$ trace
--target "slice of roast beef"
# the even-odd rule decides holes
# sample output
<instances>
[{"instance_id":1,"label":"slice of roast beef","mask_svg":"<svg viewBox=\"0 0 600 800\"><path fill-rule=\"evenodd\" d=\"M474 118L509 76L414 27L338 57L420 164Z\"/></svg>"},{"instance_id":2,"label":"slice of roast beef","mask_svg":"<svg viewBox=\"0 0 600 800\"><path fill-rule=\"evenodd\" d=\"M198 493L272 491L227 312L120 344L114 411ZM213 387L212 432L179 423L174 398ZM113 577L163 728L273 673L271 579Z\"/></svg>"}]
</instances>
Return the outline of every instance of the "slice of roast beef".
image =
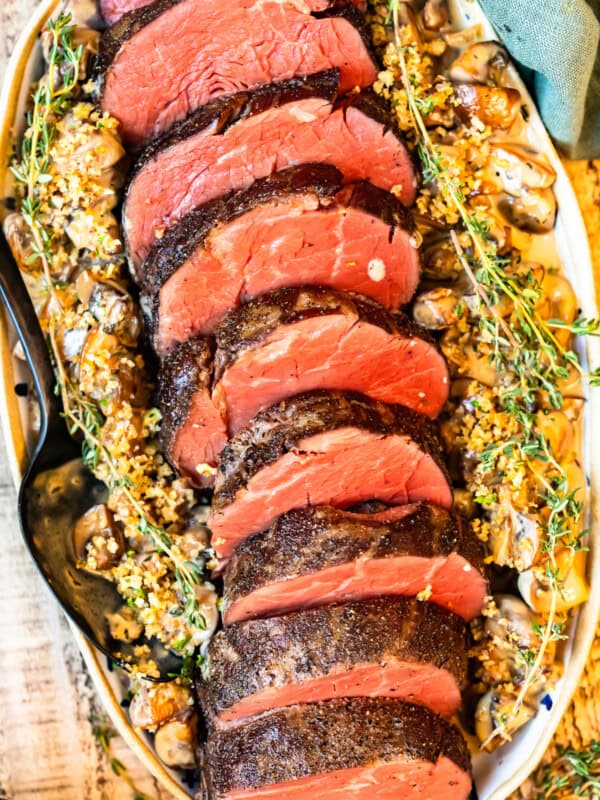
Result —
<instances>
[{"instance_id":1,"label":"slice of roast beef","mask_svg":"<svg viewBox=\"0 0 600 800\"><path fill-rule=\"evenodd\" d=\"M293 79L213 101L176 126L170 134L145 150L139 159L125 199L123 220L129 258L135 272L154 244L167 230L197 206L235 190L247 188L256 180L295 164L318 162L332 164L340 169L346 181L368 180L376 186L393 191L406 206L413 202L416 190L415 170L398 131L392 124L386 108L372 93L353 93L334 103L338 85L338 71L331 70L303 79Z\"/></svg>"},{"instance_id":2,"label":"slice of roast beef","mask_svg":"<svg viewBox=\"0 0 600 800\"><path fill-rule=\"evenodd\" d=\"M316 391L297 396L261 412L225 446L220 456L209 526L213 535L212 544L219 559L228 559L237 545L252 534L265 529L279 516L289 510L311 504L328 504L345 508L367 499L377 499L396 505L422 500L451 508L452 493L445 470L437 427L432 421L403 406L383 404L353 392Z\"/></svg>"},{"instance_id":3,"label":"slice of roast beef","mask_svg":"<svg viewBox=\"0 0 600 800\"><path fill-rule=\"evenodd\" d=\"M470 621L480 612L487 596L487 583L482 573L483 563L482 547L466 521L436 506L421 503L395 507L377 514L357 514L326 506L295 509L283 515L267 530L251 537L238 546L224 572L223 618L226 625L249 619L287 613L296 610L387 595L422 596Z\"/></svg>"},{"instance_id":4,"label":"slice of roast beef","mask_svg":"<svg viewBox=\"0 0 600 800\"><path fill-rule=\"evenodd\" d=\"M461 691L466 679L466 624L458 616L434 605L403 597L380 597L375 599L302 611L285 616L239 623L220 631L211 641L204 677L196 686L208 724L222 727L276 708L343 697L391 697L424 706L446 717L455 713L461 703Z\"/></svg>"},{"instance_id":5,"label":"slice of roast beef","mask_svg":"<svg viewBox=\"0 0 600 800\"><path fill-rule=\"evenodd\" d=\"M254 88L263 84L336 68L340 70L340 88L342 92L372 84L378 71L363 16L349 0L227 0L158 0L129 13L102 35L98 61L102 110L119 120L122 138L133 147L139 147L167 130L190 113L215 98Z\"/></svg>"},{"instance_id":6,"label":"slice of roast beef","mask_svg":"<svg viewBox=\"0 0 600 800\"><path fill-rule=\"evenodd\" d=\"M211 733L205 748L204 793L208 800L369 800L466 800L471 790L470 761L467 746L459 731L441 717L424 708L389 698L354 698L306 705L297 705L268 714L246 724Z\"/></svg>"},{"instance_id":7,"label":"slice of roast beef","mask_svg":"<svg viewBox=\"0 0 600 800\"><path fill-rule=\"evenodd\" d=\"M223 420L212 401L210 390L213 368L213 354L209 341L204 338L196 338L178 346L162 364L159 373L159 387L160 409L162 414L161 441L163 451L180 474L188 478L198 487L212 487L217 459L227 440L227 431Z\"/></svg>"},{"instance_id":8,"label":"slice of roast beef","mask_svg":"<svg viewBox=\"0 0 600 800\"><path fill-rule=\"evenodd\" d=\"M412 236L410 215L393 195L363 180L342 187L342 175L334 166L322 164L301 164L255 181L250 188L210 201L191 212L158 241L140 269L140 280L144 288L142 303L150 321L155 349L162 354L191 336L210 334L223 315L242 301L280 287L307 283L331 286L344 291L360 291L375 298L391 309L411 300L419 279L419 256Z\"/></svg>"},{"instance_id":9,"label":"slice of roast beef","mask_svg":"<svg viewBox=\"0 0 600 800\"><path fill-rule=\"evenodd\" d=\"M449 379L445 360L432 343L423 337L424 332L402 314L391 315L376 302L362 295L350 295L319 287L286 288L257 298L227 316L216 331L215 382L212 399L234 435L260 411L290 396L317 389L357 390L381 402L401 404L432 418L439 414L448 397Z\"/></svg>"}]
</instances>

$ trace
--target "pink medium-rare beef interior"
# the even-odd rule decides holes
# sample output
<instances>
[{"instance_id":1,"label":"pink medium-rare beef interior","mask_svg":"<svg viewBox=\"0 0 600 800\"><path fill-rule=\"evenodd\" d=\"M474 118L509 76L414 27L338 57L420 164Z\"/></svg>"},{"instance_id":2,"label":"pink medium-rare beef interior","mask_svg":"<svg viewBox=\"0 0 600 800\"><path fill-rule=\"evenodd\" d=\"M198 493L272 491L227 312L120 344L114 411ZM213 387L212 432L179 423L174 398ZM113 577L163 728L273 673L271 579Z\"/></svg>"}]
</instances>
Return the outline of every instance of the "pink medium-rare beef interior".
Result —
<instances>
[{"instance_id":1,"label":"pink medium-rare beef interior","mask_svg":"<svg viewBox=\"0 0 600 800\"><path fill-rule=\"evenodd\" d=\"M249 535L265 528L278 516L288 510L308 504L316 505L325 503L343 508L374 497L394 505L424 500L450 509L452 502L452 493L444 473L432 458L404 436L376 434L351 428L341 428L334 431L315 435L299 441L296 448L252 477L230 505L212 512L209 526L213 534L213 547L220 558L227 559L237 544Z\"/></svg>"},{"instance_id":2,"label":"pink medium-rare beef interior","mask_svg":"<svg viewBox=\"0 0 600 800\"><path fill-rule=\"evenodd\" d=\"M443 800L467 800L471 790L471 777L443 755L435 764L404 758L366 767L334 771L252 790L234 791L220 797L226 800L303 800L310 798L321 800L406 800Z\"/></svg>"},{"instance_id":3,"label":"pink medium-rare beef interior","mask_svg":"<svg viewBox=\"0 0 600 800\"><path fill-rule=\"evenodd\" d=\"M124 207L124 223L129 259L136 270L163 233L197 206L232 190L248 188L254 181L294 164L316 162L331 164L339 168L347 182L366 180L383 189L397 191L401 201L409 205L414 199L416 184L412 164L404 146L393 130L368 114L358 105L345 105L334 108L322 97L310 97L284 104L242 119L218 135L212 135L215 126L209 126L144 158L129 187Z\"/></svg>"},{"instance_id":4,"label":"pink medium-rare beef interior","mask_svg":"<svg viewBox=\"0 0 600 800\"><path fill-rule=\"evenodd\" d=\"M176 343L194 335L210 333L227 312L244 300L281 287L310 283L333 287L340 290L361 292L376 299L388 308L397 308L410 300L417 286L419 273L418 253L408 232L360 209L340 206L331 209L315 208L314 198L306 197L261 206L228 224L216 228L206 241L162 286L158 303L155 340L160 351L166 351Z\"/></svg>"},{"instance_id":5,"label":"pink medium-rare beef interior","mask_svg":"<svg viewBox=\"0 0 600 800\"><path fill-rule=\"evenodd\" d=\"M139 270L144 305L152 322L154 347L162 354L191 336L210 334L220 317L240 302L282 286L296 286L306 283L332 286L345 291L359 290L380 300L386 307L395 308L411 299L419 279L419 257L411 232L413 223L406 208L390 193L364 180L343 185L343 174L333 165L306 163L287 168L253 182L251 186L197 206L158 240Z\"/></svg>"},{"instance_id":6,"label":"pink medium-rare beef interior","mask_svg":"<svg viewBox=\"0 0 600 800\"><path fill-rule=\"evenodd\" d=\"M260 85L335 68L340 69L340 89L343 93L357 86L367 87L376 79L377 67L364 35L365 28L362 16L350 3L330 16L313 17L308 4L267 0L230 0L225 6L222 0L182 0L176 3L163 1L161 14L155 15L156 3L137 12L143 24L123 35L111 29L101 42L100 59L105 70L101 102L102 109L119 120L121 133L126 142L137 148L171 128L175 123L216 97L254 88Z\"/></svg>"},{"instance_id":7,"label":"pink medium-rare beef interior","mask_svg":"<svg viewBox=\"0 0 600 800\"><path fill-rule=\"evenodd\" d=\"M216 634L210 644L206 671L197 682L197 690L208 724L219 727L281 707L345 697L391 697L424 706L448 718L460 706L460 691L466 680L466 625L460 618L434 605L411 598L379 597L371 600L319 608L230 626Z\"/></svg>"},{"instance_id":8,"label":"pink medium-rare beef interior","mask_svg":"<svg viewBox=\"0 0 600 800\"><path fill-rule=\"evenodd\" d=\"M379 401L404 405L432 418L437 416L447 399L449 382L445 361L432 345L422 339L391 333L383 328L349 314L340 313L313 317L277 327L258 346L244 350L224 371L213 392L214 403L227 421L230 433L235 434L261 410L289 396L317 389L330 389L359 391Z\"/></svg>"},{"instance_id":9,"label":"pink medium-rare beef interior","mask_svg":"<svg viewBox=\"0 0 600 800\"><path fill-rule=\"evenodd\" d=\"M455 552L448 556L431 559L406 555L384 558L366 558L327 568L315 574L305 575L263 586L234 603L224 615L225 624L230 624L242 620L332 603L347 602L376 597L383 593L390 595L413 596L424 593L429 601L471 620L480 613L486 599L487 583L481 574L467 561Z\"/></svg>"},{"instance_id":10,"label":"pink medium-rare beef interior","mask_svg":"<svg viewBox=\"0 0 600 800\"><path fill-rule=\"evenodd\" d=\"M423 591L429 600L469 620L479 614L489 591L483 573L483 553L481 544L466 521L440 508L425 503L391 507L383 513L360 514L325 506L296 509L278 518L270 528L253 536L239 545L224 572L223 618L226 625L249 619L283 614L291 611L365 599L382 595L418 596Z\"/></svg>"},{"instance_id":11,"label":"pink medium-rare beef interior","mask_svg":"<svg viewBox=\"0 0 600 800\"><path fill-rule=\"evenodd\" d=\"M467 800L471 787L468 749L459 731L440 717L423 708L403 703L391 698L353 698L292 707L270 713L245 724L212 733L205 748L205 789L209 800L223 800L233 798L302 798L334 800L396 800L403 798L414 800Z\"/></svg>"},{"instance_id":12,"label":"pink medium-rare beef interior","mask_svg":"<svg viewBox=\"0 0 600 800\"><path fill-rule=\"evenodd\" d=\"M320 391L294 397L262 412L222 450L209 526L213 535L212 544L219 558L227 559L238 544L252 534L269 526L274 519L289 510L307 505L329 504L343 508L368 499L377 499L395 505L422 500L448 508L452 506L452 495L441 457L441 447L435 426L429 420L402 406L388 406L349 392Z\"/></svg>"}]
</instances>

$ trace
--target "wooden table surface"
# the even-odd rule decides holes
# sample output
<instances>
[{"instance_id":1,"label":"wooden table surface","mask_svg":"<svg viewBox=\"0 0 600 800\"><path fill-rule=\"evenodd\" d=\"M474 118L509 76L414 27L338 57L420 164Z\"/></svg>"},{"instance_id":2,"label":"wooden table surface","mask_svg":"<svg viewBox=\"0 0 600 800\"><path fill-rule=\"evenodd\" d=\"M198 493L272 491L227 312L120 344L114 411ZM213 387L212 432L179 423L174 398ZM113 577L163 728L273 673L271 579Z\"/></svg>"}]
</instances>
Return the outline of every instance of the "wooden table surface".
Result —
<instances>
[{"instance_id":1,"label":"wooden table surface","mask_svg":"<svg viewBox=\"0 0 600 800\"><path fill-rule=\"evenodd\" d=\"M93 720L105 716L73 638L62 614L34 568L19 535L16 514L16 496L8 471L4 442L0 446L0 532L2 547L0 559L0 800L39 798L50 800L131 800L133 792L123 780L114 775L92 731ZM557 742L582 747L595 736L600 738L600 697L596 688L600 682L600 637L596 643L579 691L557 737ZM600 276L600 163L572 162L566 165L578 193L596 256L596 274ZM16 37L37 4L36 0L0 0L0 83ZM167 800L170 796L161 789L123 743L117 739L114 746L115 754L127 767L138 788L157 800Z\"/></svg>"}]
</instances>

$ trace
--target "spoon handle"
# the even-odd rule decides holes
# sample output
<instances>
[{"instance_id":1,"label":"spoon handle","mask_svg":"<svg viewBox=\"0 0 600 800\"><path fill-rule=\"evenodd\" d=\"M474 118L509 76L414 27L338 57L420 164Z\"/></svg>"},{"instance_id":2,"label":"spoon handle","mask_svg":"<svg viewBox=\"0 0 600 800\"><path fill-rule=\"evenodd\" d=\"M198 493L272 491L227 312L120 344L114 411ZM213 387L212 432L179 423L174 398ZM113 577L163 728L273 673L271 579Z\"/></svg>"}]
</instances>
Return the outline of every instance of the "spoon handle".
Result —
<instances>
[{"instance_id":1,"label":"spoon handle","mask_svg":"<svg viewBox=\"0 0 600 800\"><path fill-rule=\"evenodd\" d=\"M41 422L39 444L43 444L50 430L60 426L64 428L64 424L60 416L60 406L55 391L56 380L47 345L39 321L22 276L4 237L0 231L0 297L21 343L33 380L40 406Z\"/></svg>"}]
</instances>

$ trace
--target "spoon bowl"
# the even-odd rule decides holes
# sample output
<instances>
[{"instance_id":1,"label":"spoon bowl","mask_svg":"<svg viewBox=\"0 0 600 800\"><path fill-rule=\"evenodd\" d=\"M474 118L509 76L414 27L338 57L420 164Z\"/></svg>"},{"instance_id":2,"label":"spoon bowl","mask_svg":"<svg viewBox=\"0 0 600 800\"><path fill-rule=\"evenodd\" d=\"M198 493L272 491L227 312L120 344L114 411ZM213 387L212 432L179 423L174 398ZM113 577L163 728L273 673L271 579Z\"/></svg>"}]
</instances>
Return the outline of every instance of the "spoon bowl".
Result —
<instances>
[{"instance_id":1,"label":"spoon bowl","mask_svg":"<svg viewBox=\"0 0 600 800\"><path fill-rule=\"evenodd\" d=\"M133 642L117 641L110 633L109 616L123 608L124 602L113 583L97 574L78 567L73 542L73 531L78 518L92 506L106 501L107 489L83 464L80 447L70 435L61 414L60 402L55 392L55 378L44 336L19 269L2 234L0 234L0 296L21 343L32 377L40 410L40 433L19 489L18 510L22 535L42 576L67 614L89 640L111 660L126 670L136 666L141 659L135 655L136 648L146 645L150 652L143 660L154 660L162 681L181 671L182 659L167 650L156 637L148 638L143 634Z\"/></svg>"}]
</instances>

